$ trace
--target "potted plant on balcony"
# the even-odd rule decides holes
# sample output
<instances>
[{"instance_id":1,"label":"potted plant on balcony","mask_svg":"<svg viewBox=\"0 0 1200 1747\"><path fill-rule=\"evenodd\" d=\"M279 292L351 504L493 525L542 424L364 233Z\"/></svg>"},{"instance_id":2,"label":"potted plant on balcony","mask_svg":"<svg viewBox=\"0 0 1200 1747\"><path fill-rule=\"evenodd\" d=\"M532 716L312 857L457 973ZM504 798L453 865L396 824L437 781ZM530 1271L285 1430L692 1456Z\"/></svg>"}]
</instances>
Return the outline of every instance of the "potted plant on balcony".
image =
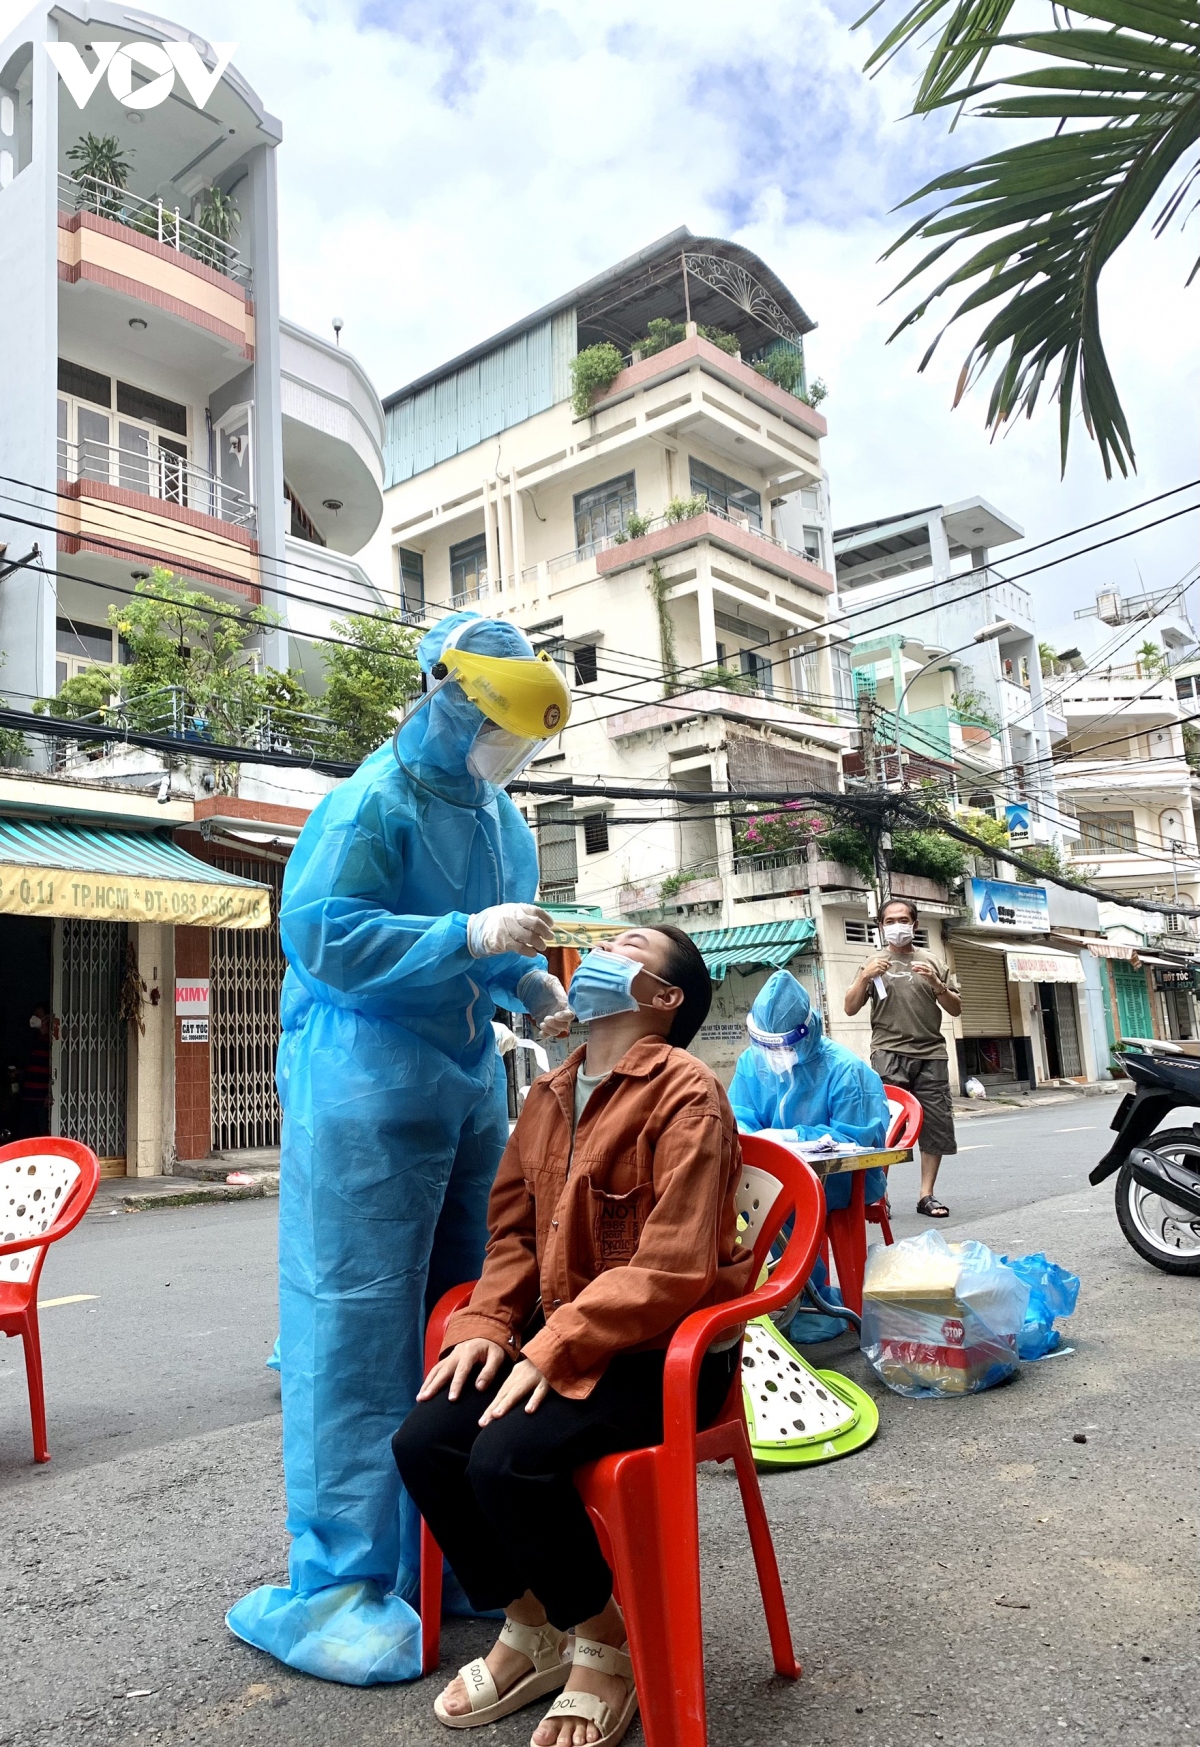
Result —
<instances>
[{"instance_id":1,"label":"potted plant on balcony","mask_svg":"<svg viewBox=\"0 0 1200 1747\"><path fill-rule=\"evenodd\" d=\"M118 194L125 189L132 169L133 149L129 148L129 156L118 137L87 132L66 153L67 160L78 166L72 178L77 184L76 207L94 212L100 216L122 220L124 204Z\"/></svg>"},{"instance_id":2,"label":"potted plant on balcony","mask_svg":"<svg viewBox=\"0 0 1200 1747\"><path fill-rule=\"evenodd\" d=\"M624 366L624 359L619 349L608 341L582 349L570 362L573 388L572 399L573 409L577 417L586 417L596 396L609 388Z\"/></svg>"},{"instance_id":3,"label":"potted plant on balcony","mask_svg":"<svg viewBox=\"0 0 1200 1747\"><path fill-rule=\"evenodd\" d=\"M188 252L205 264L219 271L227 271L232 258L230 243L235 228L240 222L240 213L235 201L218 186L214 184L202 192L195 220L201 234L192 238Z\"/></svg>"}]
</instances>

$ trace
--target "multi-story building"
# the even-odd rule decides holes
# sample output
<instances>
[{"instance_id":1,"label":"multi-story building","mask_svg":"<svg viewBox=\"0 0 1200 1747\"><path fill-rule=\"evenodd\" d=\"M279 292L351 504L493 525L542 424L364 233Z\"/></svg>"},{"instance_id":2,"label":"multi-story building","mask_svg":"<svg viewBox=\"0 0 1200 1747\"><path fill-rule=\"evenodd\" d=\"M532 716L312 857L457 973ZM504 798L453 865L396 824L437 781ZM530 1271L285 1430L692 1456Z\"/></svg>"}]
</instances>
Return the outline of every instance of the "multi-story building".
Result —
<instances>
[{"instance_id":1,"label":"multi-story building","mask_svg":"<svg viewBox=\"0 0 1200 1747\"><path fill-rule=\"evenodd\" d=\"M1151 1036L1192 1038L1198 1033L1193 994L1198 937L1193 919L1155 916L1120 905L1122 894L1193 905L1200 901L1200 842L1195 814L1200 798L1193 725L1186 718L1195 712L1196 635L1179 588L1129 596L1106 590L1049 639L1056 657L1045 683L1053 710L1065 720L1068 738L1056 748L1056 783L1061 807L1075 816L1078 832L1073 854L1091 882L1113 895L1100 909L1112 949L1105 990L1111 1039Z\"/></svg>"},{"instance_id":2,"label":"multi-story building","mask_svg":"<svg viewBox=\"0 0 1200 1747\"><path fill-rule=\"evenodd\" d=\"M355 556L382 515L383 415L375 390L352 356L280 319L275 164L281 129L243 78L186 27L100 0L42 1L0 43L0 372L5 390L0 432L0 538L14 567L0 582L1 685L9 706L26 709L93 664L122 659L110 613L159 565L231 614L262 604L274 618L251 638L250 660L301 671L320 688L319 640L334 617L381 601ZM91 1143L116 1168L154 1172L174 1158L270 1144L278 1135L272 1071L281 962L276 929L175 926L209 902L212 883L275 898L288 844L329 780L267 764L214 767L192 743L186 757L132 748L52 752L37 736L0 782L1 927L7 962L23 968L0 993L0 1035L17 1066L35 1004L58 1015L52 1123ZM147 986L146 1032L119 1019L117 994L133 961ZM206 986L212 1011L186 1029L172 998L176 979ZM96 917L101 892L112 920Z\"/></svg>"},{"instance_id":3,"label":"multi-story building","mask_svg":"<svg viewBox=\"0 0 1200 1747\"><path fill-rule=\"evenodd\" d=\"M868 755L881 782L935 780L957 810L970 809L1011 824L1017 845L1071 847L1079 830L1056 793L1054 752L1068 730L1044 676L1033 603L1027 589L998 575L990 554L1022 538L1022 528L980 497L837 530L834 537L842 633L857 685L867 750L859 749L847 766L861 776ZM1103 943L1096 900L1027 881L1019 883L1011 865L977 857L959 891L901 877L894 887L917 899L931 944L940 945L961 979L963 1014L946 1028L954 1037L958 1071L992 1084L1095 1078L1108 1068L1098 963L1087 942ZM871 928L863 895L849 899L844 928L856 935ZM862 957L843 954L846 976ZM852 1041L866 1047L865 1022Z\"/></svg>"},{"instance_id":4,"label":"multi-story building","mask_svg":"<svg viewBox=\"0 0 1200 1747\"><path fill-rule=\"evenodd\" d=\"M808 400L802 342L813 323L769 267L744 247L679 230L387 397L387 514L375 552L397 597L418 623L463 604L514 622L562 662L575 691L571 724L527 775L668 785L676 792L765 788L836 790L849 727L839 708L825 627L834 584L820 445L827 424ZM746 1007L739 970L793 956L812 936L805 857L755 858L720 807L550 797L527 805L538 838L544 898L590 904L618 917L683 919L713 954L739 1024L716 1013L706 1042L732 1045ZM573 404L573 359L607 345L610 372L587 403Z\"/></svg>"}]
</instances>

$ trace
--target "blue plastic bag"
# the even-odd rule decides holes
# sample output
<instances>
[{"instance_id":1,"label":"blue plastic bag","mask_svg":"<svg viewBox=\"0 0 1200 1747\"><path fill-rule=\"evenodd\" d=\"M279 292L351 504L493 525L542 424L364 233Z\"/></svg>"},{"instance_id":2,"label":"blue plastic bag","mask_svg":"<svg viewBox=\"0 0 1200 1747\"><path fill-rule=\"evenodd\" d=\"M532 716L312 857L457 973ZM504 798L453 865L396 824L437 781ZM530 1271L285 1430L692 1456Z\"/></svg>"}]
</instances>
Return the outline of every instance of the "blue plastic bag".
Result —
<instances>
[{"instance_id":1,"label":"blue plastic bag","mask_svg":"<svg viewBox=\"0 0 1200 1747\"><path fill-rule=\"evenodd\" d=\"M864 1280L861 1349L877 1376L894 1392L909 1397L953 1397L991 1388L1016 1373L1020 1362L1018 1343L1030 1290L1027 1282L978 1241L948 1242L939 1231L929 1231L891 1246L877 1245L869 1251Z\"/></svg>"},{"instance_id":2,"label":"blue plastic bag","mask_svg":"<svg viewBox=\"0 0 1200 1747\"><path fill-rule=\"evenodd\" d=\"M1039 1252L1018 1258L1002 1257L1002 1262L1030 1286L1030 1294L1023 1326L1018 1335L1018 1351L1022 1361L1039 1360L1061 1347L1062 1335L1053 1325L1055 1317L1066 1317L1074 1313L1080 1288L1080 1279L1048 1259L1044 1253Z\"/></svg>"}]
</instances>

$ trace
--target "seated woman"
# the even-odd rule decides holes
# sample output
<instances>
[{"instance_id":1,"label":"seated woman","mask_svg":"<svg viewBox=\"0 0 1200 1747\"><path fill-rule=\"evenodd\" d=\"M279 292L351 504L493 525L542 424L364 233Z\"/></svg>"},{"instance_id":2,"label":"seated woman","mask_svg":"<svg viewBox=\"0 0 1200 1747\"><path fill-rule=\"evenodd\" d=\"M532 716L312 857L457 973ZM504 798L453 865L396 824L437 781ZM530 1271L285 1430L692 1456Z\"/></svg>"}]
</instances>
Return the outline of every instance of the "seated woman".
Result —
<instances>
[{"instance_id":1,"label":"seated woman","mask_svg":"<svg viewBox=\"0 0 1200 1747\"><path fill-rule=\"evenodd\" d=\"M582 961L571 983L571 1005L589 1038L558 1070L535 1080L500 1166L489 1206L490 1239L483 1271L470 1301L447 1326L448 1349L432 1369L392 1445L401 1476L476 1610L505 1609L506 1623L490 1653L465 1666L435 1702L435 1714L450 1728L487 1725L548 1692L566 1686L531 1739L534 1747L607 1747L624 1735L637 1705L622 1616L613 1596L612 1575L572 1478L575 1468L603 1455L662 1442L664 1352L677 1325L695 1309L727 1302L751 1288L752 1255L739 1246L735 1200L740 1164L736 1123L722 1087L708 1067L684 1052L710 1009L710 976L696 945L677 928L631 929ZM740 1335L718 1342L703 1360L696 1409L701 1428L721 1411L738 1370Z\"/></svg>"},{"instance_id":2,"label":"seated woman","mask_svg":"<svg viewBox=\"0 0 1200 1747\"><path fill-rule=\"evenodd\" d=\"M884 1147L889 1124L889 1113L881 1077L849 1049L823 1036L822 1018L802 984L785 969L772 974L755 999L746 1026L752 1045L739 1056L728 1096L742 1133L774 1131L784 1138L815 1142L825 1136L861 1147ZM793 1324L793 1333L800 1342L810 1344L843 1333L845 1323L806 1313ZM850 1202L853 1175L841 1171L823 1179L827 1209L845 1208ZM877 1167L867 1171L864 1192L867 1205L883 1198L887 1190L886 1171ZM811 1280L824 1297L841 1302L836 1287L830 1291L823 1262L818 1258Z\"/></svg>"}]
</instances>

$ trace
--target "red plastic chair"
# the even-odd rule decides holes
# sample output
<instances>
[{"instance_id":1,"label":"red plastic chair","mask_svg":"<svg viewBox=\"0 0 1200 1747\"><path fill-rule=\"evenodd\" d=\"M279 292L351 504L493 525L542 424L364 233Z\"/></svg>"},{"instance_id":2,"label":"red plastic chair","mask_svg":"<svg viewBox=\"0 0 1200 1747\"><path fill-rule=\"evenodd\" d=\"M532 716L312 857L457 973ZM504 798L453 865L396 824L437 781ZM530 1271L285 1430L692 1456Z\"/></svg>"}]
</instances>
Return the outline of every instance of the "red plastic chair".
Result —
<instances>
[{"instance_id":1,"label":"red plastic chair","mask_svg":"<svg viewBox=\"0 0 1200 1747\"><path fill-rule=\"evenodd\" d=\"M886 1143L889 1148L905 1147L910 1148L917 1144L923 1121L923 1110L915 1095L905 1089L884 1084L884 1089L891 1117ZM893 1245L894 1239L890 1223L886 1193L883 1199L865 1207L864 1214L866 1222L880 1226L885 1245Z\"/></svg>"},{"instance_id":2,"label":"red plastic chair","mask_svg":"<svg viewBox=\"0 0 1200 1747\"><path fill-rule=\"evenodd\" d=\"M831 1249L843 1302L861 1316L866 1257L866 1224L871 1223L880 1227L886 1245L893 1243L886 1193L879 1201L865 1205L865 1171L852 1173L851 1197L846 1207L829 1211L826 1220L826 1247L821 1251L828 1269ZM891 1118L885 1145L889 1147L911 1147L917 1141L924 1113L914 1095L904 1089L884 1085Z\"/></svg>"},{"instance_id":3,"label":"red plastic chair","mask_svg":"<svg viewBox=\"0 0 1200 1747\"><path fill-rule=\"evenodd\" d=\"M695 1427L696 1388L702 1358L715 1338L742 1323L785 1305L801 1290L815 1259L824 1223L824 1196L816 1175L790 1152L757 1136L741 1136L743 1167L738 1204L753 1239L756 1278L782 1226L794 1210L795 1224L782 1256L761 1288L723 1306L697 1311L684 1320L669 1343L664 1372L664 1440L661 1445L610 1456L579 1469L574 1479L599 1532L625 1616L647 1747L704 1747L707 1742L696 1481L697 1461L734 1461L766 1615L776 1673L799 1679L779 1572L749 1442L739 1373L716 1423L701 1433ZM432 1673L439 1663L443 1560L430 1531L423 1524L421 1567L423 1672ZM427 1369L442 1351L448 1317L471 1296L472 1282L447 1292L432 1313L426 1336Z\"/></svg>"},{"instance_id":4,"label":"red plastic chair","mask_svg":"<svg viewBox=\"0 0 1200 1747\"><path fill-rule=\"evenodd\" d=\"M35 1463L49 1462L37 1305L38 1285L48 1246L65 1236L79 1223L94 1197L100 1174L96 1155L80 1143L57 1137L39 1137L0 1146L0 1327L5 1337L21 1336L24 1344Z\"/></svg>"}]
</instances>

